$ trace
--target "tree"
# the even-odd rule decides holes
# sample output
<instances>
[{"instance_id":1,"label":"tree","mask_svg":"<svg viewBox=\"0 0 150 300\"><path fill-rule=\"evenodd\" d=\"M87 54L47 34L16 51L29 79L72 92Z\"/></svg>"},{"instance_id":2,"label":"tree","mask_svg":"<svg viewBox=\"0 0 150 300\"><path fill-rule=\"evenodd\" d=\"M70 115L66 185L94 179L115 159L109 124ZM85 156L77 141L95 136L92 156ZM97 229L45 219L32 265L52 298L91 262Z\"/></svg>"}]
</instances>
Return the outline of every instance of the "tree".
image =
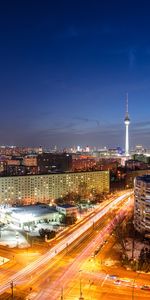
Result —
<instances>
[{"instance_id":1,"label":"tree","mask_svg":"<svg viewBox=\"0 0 150 300\"><path fill-rule=\"evenodd\" d=\"M126 231L125 227L119 224L118 224L115 229L114 232L117 238L118 242L120 245L122 249L123 257L126 259L128 259L127 251L126 246Z\"/></svg>"},{"instance_id":2,"label":"tree","mask_svg":"<svg viewBox=\"0 0 150 300\"><path fill-rule=\"evenodd\" d=\"M45 236L47 236L47 240L48 239L54 238L56 234L55 231L52 231L48 229L44 229L42 227L39 231L40 236L43 238L45 238Z\"/></svg>"},{"instance_id":3,"label":"tree","mask_svg":"<svg viewBox=\"0 0 150 300\"><path fill-rule=\"evenodd\" d=\"M148 247L143 247L141 250L138 260L139 264L139 269L147 272L150 270L150 249L146 248Z\"/></svg>"},{"instance_id":4,"label":"tree","mask_svg":"<svg viewBox=\"0 0 150 300\"><path fill-rule=\"evenodd\" d=\"M79 184L79 194L82 196L80 197L87 198L88 195L87 184L88 183L82 182Z\"/></svg>"},{"instance_id":5,"label":"tree","mask_svg":"<svg viewBox=\"0 0 150 300\"><path fill-rule=\"evenodd\" d=\"M70 204L79 203L81 198L81 195L79 193L75 192L69 192L69 193L64 196L64 197L56 199L55 202L57 205Z\"/></svg>"},{"instance_id":6,"label":"tree","mask_svg":"<svg viewBox=\"0 0 150 300\"><path fill-rule=\"evenodd\" d=\"M61 222L66 225L70 225L74 224L77 220L76 214L73 214L69 215L63 215Z\"/></svg>"}]
</instances>

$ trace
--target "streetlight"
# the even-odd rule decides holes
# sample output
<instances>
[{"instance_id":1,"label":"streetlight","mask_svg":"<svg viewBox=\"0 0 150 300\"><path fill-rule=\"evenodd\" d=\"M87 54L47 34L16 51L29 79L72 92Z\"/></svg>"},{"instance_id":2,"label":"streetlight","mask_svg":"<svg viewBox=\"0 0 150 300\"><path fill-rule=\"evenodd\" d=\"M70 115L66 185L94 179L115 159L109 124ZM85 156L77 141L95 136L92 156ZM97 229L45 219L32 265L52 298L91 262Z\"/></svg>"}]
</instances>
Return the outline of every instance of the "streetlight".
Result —
<instances>
[{"instance_id":1,"label":"streetlight","mask_svg":"<svg viewBox=\"0 0 150 300\"><path fill-rule=\"evenodd\" d=\"M29 232L27 230L26 234L27 246L27 265L28 263L28 256L29 252L28 254L29 246Z\"/></svg>"},{"instance_id":2,"label":"streetlight","mask_svg":"<svg viewBox=\"0 0 150 300\"><path fill-rule=\"evenodd\" d=\"M80 295L79 300L84 300L84 297L82 295L82 290L81 277L80 279Z\"/></svg>"},{"instance_id":3,"label":"streetlight","mask_svg":"<svg viewBox=\"0 0 150 300\"><path fill-rule=\"evenodd\" d=\"M63 293L63 288L62 286L61 293L61 300L64 300Z\"/></svg>"},{"instance_id":4,"label":"streetlight","mask_svg":"<svg viewBox=\"0 0 150 300\"><path fill-rule=\"evenodd\" d=\"M93 231L95 228L95 224L93 220Z\"/></svg>"},{"instance_id":5,"label":"streetlight","mask_svg":"<svg viewBox=\"0 0 150 300\"><path fill-rule=\"evenodd\" d=\"M18 248L18 244L19 240L18 242L19 236L18 232L16 232L16 245Z\"/></svg>"},{"instance_id":6,"label":"streetlight","mask_svg":"<svg viewBox=\"0 0 150 300\"><path fill-rule=\"evenodd\" d=\"M13 300L14 298L14 285L13 280L10 284L11 290L11 296Z\"/></svg>"},{"instance_id":7,"label":"streetlight","mask_svg":"<svg viewBox=\"0 0 150 300\"><path fill-rule=\"evenodd\" d=\"M80 295L79 300L84 300L84 298L82 294L82 288L81 275L82 270L79 270L80 274Z\"/></svg>"},{"instance_id":8,"label":"streetlight","mask_svg":"<svg viewBox=\"0 0 150 300\"><path fill-rule=\"evenodd\" d=\"M137 279L140 274L140 271L135 278L134 277L132 288L132 300L134 300L134 293L135 283L136 278ZM138 269L138 265L137 263L137 268L135 269Z\"/></svg>"},{"instance_id":9,"label":"streetlight","mask_svg":"<svg viewBox=\"0 0 150 300\"><path fill-rule=\"evenodd\" d=\"M67 242L66 244L66 254L68 254L68 246L69 246Z\"/></svg>"}]
</instances>

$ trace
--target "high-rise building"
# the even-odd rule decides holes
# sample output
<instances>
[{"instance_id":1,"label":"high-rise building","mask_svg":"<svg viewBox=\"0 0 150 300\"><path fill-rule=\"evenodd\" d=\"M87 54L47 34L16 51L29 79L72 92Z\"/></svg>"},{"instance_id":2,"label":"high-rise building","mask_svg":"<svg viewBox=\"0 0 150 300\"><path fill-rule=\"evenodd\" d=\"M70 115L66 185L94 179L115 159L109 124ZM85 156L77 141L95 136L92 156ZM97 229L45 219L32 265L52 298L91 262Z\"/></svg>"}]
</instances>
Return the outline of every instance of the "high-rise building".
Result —
<instances>
[{"instance_id":1,"label":"high-rise building","mask_svg":"<svg viewBox=\"0 0 150 300\"><path fill-rule=\"evenodd\" d=\"M93 172L73 172L57 173L53 173L45 175L39 175L17 176L12 176L0 177L0 204L12 204L16 203L21 204L29 204L39 202L49 203L53 200L64 196L71 192L80 193L86 190L89 195L93 191L100 193L109 192L109 171L95 171Z\"/></svg>"},{"instance_id":2,"label":"high-rise building","mask_svg":"<svg viewBox=\"0 0 150 300\"><path fill-rule=\"evenodd\" d=\"M96 165L96 159L93 157L85 155L81 155L75 154L77 155L73 155L72 162L72 171L85 171L92 170Z\"/></svg>"},{"instance_id":3,"label":"high-rise building","mask_svg":"<svg viewBox=\"0 0 150 300\"><path fill-rule=\"evenodd\" d=\"M126 130L125 131L125 156L129 156L129 128L130 120L128 110L128 93L126 96L126 112L124 121Z\"/></svg>"},{"instance_id":4,"label":"high-rise building","mask_svg":"<svg viewBox=\"0 0 150 300\"><path fill-rule=\"evenodd\" d=\"M149 235L150 237L150 175L146 175L142 176L136 177L134 185L134 225L136 230L144 235Z\"/></svg>"},{"instance_id":5,"label":"high-rise building","mask_svg":"<svg viewBox=\"0 0 150 300\"><path fill-rule=\"evenodd\" d=\"M53 172L63 172L70 171L72 168L72 155L67 153L44 153L42 154L37 156L37 160L38 172L40 174L47 174Z\"/></svg>"}]
</instances>

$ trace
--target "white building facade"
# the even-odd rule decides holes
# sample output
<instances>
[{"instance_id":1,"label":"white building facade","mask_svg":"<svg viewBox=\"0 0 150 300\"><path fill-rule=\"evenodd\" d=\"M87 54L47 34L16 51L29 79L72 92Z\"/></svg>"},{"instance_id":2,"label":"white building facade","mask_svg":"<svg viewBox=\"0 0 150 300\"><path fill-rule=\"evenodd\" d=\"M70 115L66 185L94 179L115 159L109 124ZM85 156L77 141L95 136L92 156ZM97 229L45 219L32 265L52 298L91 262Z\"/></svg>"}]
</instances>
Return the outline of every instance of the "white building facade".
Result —
<instances>
[{"instance_id":1,"label":"white building facade","mask_svg":"<svg viewBox=\"0 0 150 300\"><path fill-rule=\"evenodd\" d=\"M56 210L62 214L69 216L70 215L77 215L77 207L72 205L67 204L65 205L58 205L56 206Z\"/></svg>"}]
</instances>

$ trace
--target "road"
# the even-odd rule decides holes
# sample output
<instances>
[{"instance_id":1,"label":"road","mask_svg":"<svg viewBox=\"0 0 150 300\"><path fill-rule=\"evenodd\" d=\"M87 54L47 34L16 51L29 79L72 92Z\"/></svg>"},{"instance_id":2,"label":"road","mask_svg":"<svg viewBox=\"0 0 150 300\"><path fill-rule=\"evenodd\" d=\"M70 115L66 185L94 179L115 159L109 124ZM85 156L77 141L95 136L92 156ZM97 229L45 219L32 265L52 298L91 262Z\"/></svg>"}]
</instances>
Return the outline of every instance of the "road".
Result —
<instances>
[{"instance_id":1,"label":"road","mask_svg":"<svg viewBox=\"0 0 150 300\"><path fill-rule=\"evenodd\" d=\"M93 262L88 260L90 259L92 253L94 253L95 249L103 244L106 238L107 238L114 228L119 220L123 219L127 212L127 207L129 207L131 200L130 198L122 207L121 207L118 213L117 217L114 218L98 232L96 236L93 241L90 240L89 244L79 253L73 261L62 274L50 282L49 282L48 286L43 289L41 286L41 292L38 292L37 297L36 295L34 299L38 300L43 299L41 300L46 300L51 294L51 300L54 300L59 299L60 295L60 290L64 285L64 293L65 299L78 299L79 293L79 280L82 275L83 270L88 267L93 268ZM40 285L40 281L38 279L36 283L36 284ZM83 284L84 286L85 288L85 284Z\"/></svg>"},{"instance_id":2,"label":"road","mask_svg":"<svg viewBox=\"0 0 150 300\"><path fill-rule=\"evenodd\" d=\"M29 277L34 271L34 274L37 270L39 275L41 269L46 265L50 263L49 262L65 249L80 236L96 223L99 220L105 215L114 207L126 198L130 193L126 193L126 194L119 197L110 203L95 215L88 220L85 224L81 225L76 231L72 233L61 241L49 251L34 262L29 265L25 268L13 275L8 278L7 281L2 282L0 289L0 293L2 293L7 289L10 287L10 281L12 281L17 284L20 282L23 282L26 278L27 275Z\"/></svg>"},{"instance_id":3,"label":"road","mask_svg":"<svg viewBox=\"0 0 150 300\"><path fill-rule=\"evenodd\" d=\"M68 300L75 300L79 299L80 293L80 282L81 284L81 291L85 300L96 300L101 299L105 300L112 299L130 299L134 300L141 299L141 300L149 298L150 292L141 290L140 288L143 284L149 284L150 282L149 275L135 273L131 271L127 271L124 269L111 267L107 268L101 264L99 257L91 258L91 255L100 244L110 235L116 221L128 214L128 213L132 208L132 199L122 205L117 213L117 218L115 218L108 224L106 217L96 230L94 240L89 237L86 245L86 241L80 244L78 248L69 253L57 262L53 262L53 266L47 266L46 270L41 270L41 274L37 274L35 279L33 281L34 292L29 294L34 295L33 299L38 300L44 300L49 299L53 300L60 299L61 293L61 289L63 288L63 299ZM128 277L128 281L122 281L120 285L115 285L113 280L109 278L109 274L117 274L119 278L123 278ZM111 251L113 240L112 236L110 243L104 245L102 258L105 259L105 254ZM31 299L29 295L29 299Z\"/></svg>"}]
</instances>

